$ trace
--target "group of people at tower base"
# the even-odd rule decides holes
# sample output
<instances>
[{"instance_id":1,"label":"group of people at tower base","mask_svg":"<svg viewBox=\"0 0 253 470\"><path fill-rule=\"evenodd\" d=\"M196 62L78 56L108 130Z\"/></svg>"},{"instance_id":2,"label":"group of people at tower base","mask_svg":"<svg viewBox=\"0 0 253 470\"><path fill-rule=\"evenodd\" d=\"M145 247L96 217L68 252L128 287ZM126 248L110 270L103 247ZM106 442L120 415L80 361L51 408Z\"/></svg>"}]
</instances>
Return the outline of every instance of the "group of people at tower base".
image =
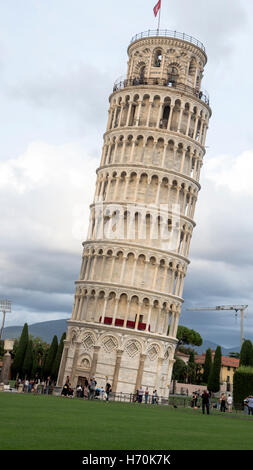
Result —
<instances>
[{"instance_id":1,"label":"group of people at tower base","mask_svg":"<svg viewBox=\"0 0 253 470\"><path fill-rule=\"evenodd\" d=\"M96 399L104 400L108 401L111 394L112 390L111 384L107 381L105 389L102 387L98 387L95 377L89 379L85 377L82 382L78 384L75 390L73 389L71 385L69 376L67 376L65 383L62 389L61 396L71 398L75 397L80 398L91 400ZM151 395L147 386L145 390L141 386L136 392L136 393L131 395L133 402L142 403L144 397L145 404L151 403L154 404L159 404L159 398L157 392L157 390L153 390Z\"/></svg>"},{"instance_id":2,"label":"group of people at tower base","mask_svg":"<svg viewBox=\"0 0 253 470\"><path fill-rule=\"evenodd\" d=\"M84 376L83 383L78 384L75 390L71 386L69 375L66 380L61 393L61 396L73 398L75 395L77 398L90 399L88 400L97 399L105 399L107 402L109 399L109 397L112 390L111 383L107 382L105 389L102 387L98 388L95 377L89 379Z\"/></svg>"}]
</instances>

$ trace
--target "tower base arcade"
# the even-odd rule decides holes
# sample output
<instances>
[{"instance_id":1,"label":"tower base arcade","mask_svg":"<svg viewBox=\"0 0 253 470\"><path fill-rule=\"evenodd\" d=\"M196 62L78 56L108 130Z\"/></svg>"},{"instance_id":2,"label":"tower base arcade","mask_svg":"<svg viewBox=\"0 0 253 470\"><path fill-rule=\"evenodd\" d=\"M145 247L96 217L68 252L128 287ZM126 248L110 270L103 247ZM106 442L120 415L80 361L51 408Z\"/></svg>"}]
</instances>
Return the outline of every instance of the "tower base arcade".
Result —
<instances>
[{"instance_id":1,"label":"tower base arcade","mask_svg":"<svg viewBox=\"0 0 253 470\"><path fill-rule=\"evenodd\" d=\"M58 386L63 386L68 375L73 388L85 377L89 378L95 376L98 386L104 388L108 381L112 386L112 391L116 393L126 393L133 394L141 387L148 387L150 392L157 390L158 395L167 397L174 361L174 353L177 339L165 336L147 333L124 328L117 328L104 325L91 324L83 326L74 321L69 321L67 334L58 377Z\"/></svg>"}]
</instances>

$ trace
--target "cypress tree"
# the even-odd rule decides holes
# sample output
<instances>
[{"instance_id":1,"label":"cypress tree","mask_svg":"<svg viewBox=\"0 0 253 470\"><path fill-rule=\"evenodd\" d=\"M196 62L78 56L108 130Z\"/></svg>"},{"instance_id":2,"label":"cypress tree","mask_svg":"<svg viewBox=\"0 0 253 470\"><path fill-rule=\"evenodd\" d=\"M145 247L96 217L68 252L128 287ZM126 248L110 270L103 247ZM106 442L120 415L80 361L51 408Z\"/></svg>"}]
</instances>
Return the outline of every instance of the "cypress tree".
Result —
<instances>
[{"instance_id":1,"label":"cypress tree","mask_svg":"<svg viewBox=\"0 0 253 470\"><path fill-rule=\"evenodd\" d=\"M64 346L64 341L66 338L66 333L63 333L57 351L55 359L53 365L51 375L54 380L57 380L60 364Z\"/></svg>"},{"instance_id":2,"label":"cypress tree","mask_svg":"<svg viewBox=\"0 0 253 470\"><path fill-rule=\"evenodd\" d=\"M220 389L220 380L221 360L221 347L217 346L215 353L214 359L209 377L207 387L208 385L208 390L215 393L219 391Z\"/></svg>"},{"instance_id":3,"label":"cypress tree","mask_svg":"<svg viewBox=\"0 0 253 470\"><path fill-rule=\"evenodd\" d=\"M203 369L203 382L207 384L208 382L208 381L212 366L212 355L211 348L210 348L206 350L205 361Z\"/></svg>"},{"instance_id":4,"label":"cypress tree","mask_svg":"<svg viewBox=\"0 0 253 470\"><path fill-rule=\"evenodd\" d=\"M32 340L29 340L27 346L23 363L22 372L24 377L25 375L29 380L31 377L32 368L33 362L33 344Z\"/></svg>"},{"instance_id":5,"label":"cypress tree","mask_svg":"<svg viewBox=\"0 0 253 470\"><path fill-rule=\"evenodd\" d=\"M31 377L34 378L35 378L36 374L40 372L40 368L37 355L36 353L37 352L33 350L33 355L32 366Z\"/></svg>"},{"instance_id":6,"label":"cypress tree","mask_svg":"<svg viewBox=\"0 0 253 470\"><path fill-rule=\"evenodd\" d=\"M240 366L253 366L253 346L250 340L245 340L242 345L240 353Z\"/></svg>"},{"instance_id":7,"label":"cypress tree","mask_svg":"<svg viewBox=\"0 0 253 470\"><path fill-rule=\"evenodd\" d=\"M28 330L28 325L29 324L25 323L19 340L15 356L13 361L12 368L12 373L15 378L18 373L20 377L22 377L22 372L23 364L27 347L29 341Z\"/></svg>"},{"instance_id":8,"label":"cypress tree","mask_svg":"<svg viewBox=\"0 0 253 470\"><path fill-rule=\"evenodd\" d=\"M58 345L58 340L56 334L53 338L52 342L49 349L45 362L43 376L44 374L44 378L46 378L52 374L52 370L55 359L57 353Z\"/></svg>"}]
</instances>

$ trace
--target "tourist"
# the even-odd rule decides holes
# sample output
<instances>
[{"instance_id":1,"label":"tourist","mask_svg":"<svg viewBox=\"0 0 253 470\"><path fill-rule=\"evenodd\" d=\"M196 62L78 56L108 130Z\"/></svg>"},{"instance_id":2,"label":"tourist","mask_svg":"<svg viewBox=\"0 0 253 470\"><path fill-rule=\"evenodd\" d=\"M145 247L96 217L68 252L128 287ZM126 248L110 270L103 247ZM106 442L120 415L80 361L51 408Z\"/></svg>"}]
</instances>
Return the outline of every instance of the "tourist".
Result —
<instances>
[{"instance_id":1,"label":"tourist","mask_svg":"<svg viewBox=\"0 0 253 470\"><path fill-rule=\"evenodd\" d=\"M23 390L24 392L28 392L29 382L27 378L24 382Z\"/></svg>"},{"instance_id":2,"label":"tourist","mask_svg":"<svg viewBox=\"0 0 253 470\"><path fill-rule=\"evenodd\" d=\"M89 381L85 382L83 392L83 398L85 399L89 399L89 391L88 386L88 382ZM87 386L86 384L87 382Z\"/></svg>"},{"instance_id":3,"label":"tourist","mask_svg":"<svg viewBox=\"0 0 253 470\"><path fill-rule=\"evenodd\" d=\"M197 409L198 407L198 392L195 392L194 404L194 408Z\"/></svg>"},{"instance_id":4,"label":"tourist","mask_svg":"<svg viewBox=\"0 0 253 470\"><path fill-rule=\"evenodd\" d=\"M74 392L73 388L72 388L70 383L68 383L68 388L69 386L68 390L68 394L66 395L70 398L73 398L74 396Z\"/></svg>"},{"instance_id":5,"label":"tourist","mask_svg":"<svg viewBox=\"0 0 253 470\"><path fill-rule=\"evenodd\" d=\"M76 396L77 398L81 398L81 395L83 390L81 384L78 384L76 390Z\"/></svg>"},{"instance_id":6,"label":"tourist","mask_svg":"<svg viewBox=\"0 0 253 470\"><path fill-rule=\"evenodd\" d=\"M144 389L142 387L142 385L138 391L138 402L141 403L142 403L143 396L144 392Z\"/></svg>"},{"instance_id":7,"label":"tourist","mask_svg":"<svg viewBox=\"0 0 253 470\"><path fill-rule=\"evenodd\" d=\"M152 404L158 404L157 395L157 390L154 390L152 394Z\"/></svg>"},{"instance_id":8,"label":"tourist","mask_svg":"<svg viewBox=\"0 0 253 470\"><path fill-rule=\"evenodd\" d=\"M228 411L228 412L232 412L232 398L230 394L229 395L227 399Z\"/></svg>"},{"instance_id":9,"label":"tourist","mask_svg":"<svg viewBox=\"0 0 253 470\"><path fill-rule=\"evenodd\" d=\"M44 392L45 394L49 394L50 392L50 387L51 383L50 376L48 376L45 382L45 387Z\"/></svg>"},{"instance_id":10,"label":"tourist","mask_svg":"<svg viewBox=\"0 0 253 470\"><path fill-rule=\"evenodd\" d=\"M93 377L90 382L89 387L88 385L89 391L89 399L91 399L95 398L95 394L97 382L96 383L95 377Z\"/></svg>"},{"instance_id":11,"label":"tourist","mask_svg":"<svg viewBox=\"0 0 253 470\"><path fill-rule=\"evenodd\" d=\"M196 396L195 392L193 392L192 397L191 403L191 407L194 408L195 404Z\"/></svg>"},{"instance_id":12,"label":"tourist","mask_svg":"<svg viewBox=\"0 0 253 470\"><path fill-rule=\"evenodd\" d=\"M100 399L103 400L104 399L105 391L103 387L101 387L100 390Z\"/></svg>"},{"instance_id":13,"label":"tourist","mask_svg":"<svg viewBox=\"0 0 253 470\"><path fill-rule=\"evenodd\" d=\"M111 384L108 382L106 385L106 401L110 400L109 399L109 395L111 391Z\"/></svg>"},{"instance_id":14,"label":"tourist","mask_svg":"<svg viewBox=\"0 0 253 470\"><path fill-rule=\"evenodd\" d=\"M61 394L61 396L67 397L68 396L69 388L69 384L67 381L63 387Z\"/></svg>"},{"instance_id":15,"label":"tourist","mask_svg":"<svg viewBox=\"0 0 253 470\"><path fill-rule=\"evenodd\" d=\"M145 394L145 404L149 403L148 402L149 395L149 391L148 387L146 387Z\"/></svg>"},{"instance_id":16,"label":"tourist","mask_svg":"<svg viewBox=\"0 0 253 470\"><path fill-rule=\"evenodd\" d=\"M245 401L248 407L248 415L252 414L253 416L253 396L251 395L249 395L246 399Z\"/></svg>"},{"instance_id":17,"label":"tourist","mask_svg":"<svg viewBox=\"0 0 253 470\"><path fill-rule=\"evenodd\" d=\"M204 415L205 413L205 409L206 409L208 416L209 414L210 398L210 396L207 390L206 389L203 393L201 399L202 397L202 411Z\"/></svg>"},{"instance_id":18,"label":"tourist","mask_svg":"<svg viewBox=\"0 0 253 470\"><path fill-rule=\"evenodd\" d=\"M224 393L221 395L220 402L220 410L221 412L225 412L226 408L226 397Z\"/></svg>"}]
</instances>

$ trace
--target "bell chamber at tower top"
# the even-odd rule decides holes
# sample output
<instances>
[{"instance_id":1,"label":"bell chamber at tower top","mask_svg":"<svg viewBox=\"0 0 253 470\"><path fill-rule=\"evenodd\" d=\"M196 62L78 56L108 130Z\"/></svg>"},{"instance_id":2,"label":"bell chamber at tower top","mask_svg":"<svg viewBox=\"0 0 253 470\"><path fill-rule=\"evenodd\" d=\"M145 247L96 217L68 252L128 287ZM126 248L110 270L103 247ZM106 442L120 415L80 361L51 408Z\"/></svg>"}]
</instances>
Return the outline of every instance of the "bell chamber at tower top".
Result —
<instances>
[{"instance_id":1,"label":"bell chamber at tower top","mask_svg":"<svg viewBox=\"0 0 253 470\"><path fill-rule=\"evenodd\" d=\"M128 67L126 76L115 82L112 93L109 98L110 105L108 122L106 132L110 132L123 127L140 127L160 129L166 131L182 134L198 143L204 149L209 119L212 113L209 104L209 98L207 93L202 91L201 86L204 69L207 62L207 58L204 46L198 40L179 32L161 31L150 31L134 36L128 48Z\"/></svg>"},{"instance_id":2,"label":"bell chamber at tower top","mask_svg":"<svg viewBox=\"0 0 253 470\"><path fill-rule=\"evenodd\" d=\"M128 54L129 58L127 76L115 82L113 92L127 87L143 85L150 86L162 86L171 88L193 96L195 98L199 99L207 105L209 105L209 96L201 91L201 83L203 76L204 67L207 62L207 58L204 46L197 40L192 37L182 33L172 32L165 30L159 32L155 31L148 31L135 36L132 40L128 48Z\"/></svg>"}]
</instances>

